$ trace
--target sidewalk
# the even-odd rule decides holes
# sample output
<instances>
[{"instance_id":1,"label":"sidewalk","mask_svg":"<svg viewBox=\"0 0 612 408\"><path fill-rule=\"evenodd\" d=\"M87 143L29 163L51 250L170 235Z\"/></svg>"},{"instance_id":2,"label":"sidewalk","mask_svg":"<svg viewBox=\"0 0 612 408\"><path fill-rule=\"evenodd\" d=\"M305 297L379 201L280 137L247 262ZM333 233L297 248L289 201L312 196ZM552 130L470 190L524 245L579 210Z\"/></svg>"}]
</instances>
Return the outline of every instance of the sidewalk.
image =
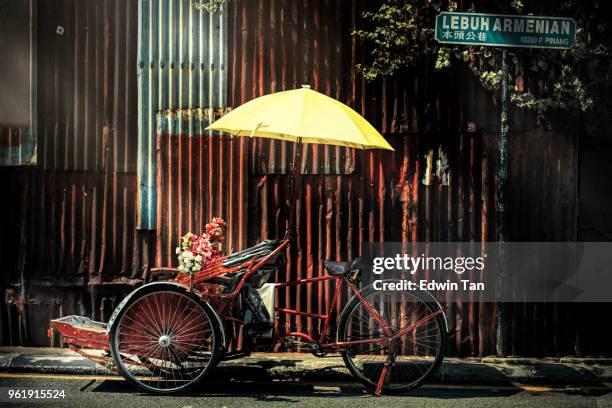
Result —
<instances>
[{"instance_id":1,"label":"sidewalk","mask_svg":"<svg viewBox=\"0 0 612 408\"><path fill-rule=\"evenodd\" d=\"M577 386L600 386L607 387L612 381L612 358L548 358L542 359L485 357L487 358L446 358L434 381L447 383L472 384ZM215 375L218 381L274 381L283 380L313 382L353 382L352 378L344 365L341 357L332 357L320 359L305 353L255 353L249 357L223 362ZM92 375L113 375L112 372L67 349L41 348L0 347L0 372L23 372Z\"/></svg>"}]
</instances>

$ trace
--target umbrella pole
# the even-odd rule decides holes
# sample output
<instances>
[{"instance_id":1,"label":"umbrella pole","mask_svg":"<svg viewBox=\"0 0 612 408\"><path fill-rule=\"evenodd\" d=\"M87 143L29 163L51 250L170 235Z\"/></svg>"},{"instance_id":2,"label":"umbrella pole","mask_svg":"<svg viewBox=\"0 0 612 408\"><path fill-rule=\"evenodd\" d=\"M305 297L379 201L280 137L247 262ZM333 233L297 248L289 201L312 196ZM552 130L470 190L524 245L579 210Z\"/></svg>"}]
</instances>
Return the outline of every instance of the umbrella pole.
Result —
<instances>
[{"instance_id":1,"label":"umbrella pole","mask_svg":"<svg viewBox=\"0 0 612 408\"><path fill-rule=\"evenodd\" d=\"M293 162L291 177L291 186L290 209L288 228L286 232L285 239L289 239L290 241L295 240L296 231L295 230L296 207L299 185L299 180L301 176L301 138L298 137L296 142L294 143Z\"/></svg>"}]
</instances>

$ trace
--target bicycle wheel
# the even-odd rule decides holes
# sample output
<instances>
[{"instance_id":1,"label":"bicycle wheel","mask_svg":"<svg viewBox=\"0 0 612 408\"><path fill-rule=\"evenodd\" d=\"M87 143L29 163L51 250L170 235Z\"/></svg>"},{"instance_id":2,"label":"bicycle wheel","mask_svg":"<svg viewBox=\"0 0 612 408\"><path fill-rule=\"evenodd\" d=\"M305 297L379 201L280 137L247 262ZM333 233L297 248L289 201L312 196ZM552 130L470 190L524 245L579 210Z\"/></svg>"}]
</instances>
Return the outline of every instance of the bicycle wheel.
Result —
<instances>
[{"instance_id":1,"label":"bicycle wheel","mask_svg":"<svg viewBox=\"0 0 612 408\"><path fill-rule=\"evenodd\" d=\"M129 383L146 392L162 394L170 394L185 390L195 385L214 369L219 360L221 352L221 334L218 322L209 307L182 288L172 285L155 285L143 290L127 302L119 312L110 333L111 352L115 363L120 372Z\"/></svg>"},{"instance_id":2,"label":"bicycle wheel","mask_svg":"<svg viewBox=\"0 0 612 408\"><path fill-rule=\"evenodd\" d=\"M377 291L370 287L361 292L361 297L373 307L390 327L392 334L388 335L360 300L354 297L344 309L340 319L338 330L338 338L339 342L363 341L363 343L348 345L341 354L347 367L354 376L369 389L391 393L407 392L420 386L438 369L444 356L446 340L444 319L438 304L427 299L425 295L415 292ZM409 331L393 340L387 340L381 343L368 343L369 340L383 338L387 339L410 327Z\"/></svg>"}]
</instances>

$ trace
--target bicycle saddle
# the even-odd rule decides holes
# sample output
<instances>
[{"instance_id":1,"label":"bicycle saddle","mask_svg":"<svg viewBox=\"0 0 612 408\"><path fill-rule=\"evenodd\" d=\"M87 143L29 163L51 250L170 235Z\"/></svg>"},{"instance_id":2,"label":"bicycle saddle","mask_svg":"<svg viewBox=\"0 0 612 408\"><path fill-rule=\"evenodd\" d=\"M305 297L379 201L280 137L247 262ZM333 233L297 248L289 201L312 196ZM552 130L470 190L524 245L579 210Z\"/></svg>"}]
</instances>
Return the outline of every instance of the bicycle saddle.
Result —
<instances>
[{"instance_id":1,"label":"bicycle saddle","mask_svg":"<svg viewBox=\"0 0 612 408\"><path fill-rule=\"evenodd\" d=\"M341 276L346 274L352 270L360 268L362 259L361 257L356 257L353 261L349 262L338 262L330 260L324 260L324 266L327 271L330 275Z\"/></svg>"},{"instance_id":2,"label":"bicycle saddle","mask_svg":"<svg viewBox=\"0 0 612 408\"><path fill-rule=\"evenodd\" d=\"M345 274L348 270L349 262L339 262L328 260L324 260L324 266L328 273L331 275L341 276Z\"/></svg>"}]
</instances>

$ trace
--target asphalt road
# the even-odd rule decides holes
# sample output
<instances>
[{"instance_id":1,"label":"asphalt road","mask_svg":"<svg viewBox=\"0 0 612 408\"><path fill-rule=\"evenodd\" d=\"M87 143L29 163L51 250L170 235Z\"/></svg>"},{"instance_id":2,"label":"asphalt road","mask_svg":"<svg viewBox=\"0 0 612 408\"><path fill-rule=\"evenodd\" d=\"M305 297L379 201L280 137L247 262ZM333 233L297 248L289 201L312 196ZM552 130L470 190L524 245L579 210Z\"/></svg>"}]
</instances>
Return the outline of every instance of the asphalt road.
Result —
<instances>
[{"instance_id":1,"label":"asphalt road","mask_svg":"<svg viewBox=\"0 0 612 408\"><path fill-rule=\"evenodd\" d=\"M553 407L612 407L612 393L603 389L581 389L563 390L544 387L508 387L445 385L434 385L425 387L405 396L389 396L373 397L364 393L360 387L350 384L305 384L286 382L252 383L244 382L236 383L230 382L205 385L198 390L185 395L170 397L151 396L139 393L122 380L116 377L0 373L0 406L16 406L39 407L47 406L80 407L98 407L113 408L117 407L146 408L162 406L184 408L191 407L246 408L271 407L331 407L335 408L382 407L534 407L540 408ZM64 390L66 395L64 400L31 402L22 400L9 402L7 395L9 389L24 388Z\"/></svg>"}]
</instances>

